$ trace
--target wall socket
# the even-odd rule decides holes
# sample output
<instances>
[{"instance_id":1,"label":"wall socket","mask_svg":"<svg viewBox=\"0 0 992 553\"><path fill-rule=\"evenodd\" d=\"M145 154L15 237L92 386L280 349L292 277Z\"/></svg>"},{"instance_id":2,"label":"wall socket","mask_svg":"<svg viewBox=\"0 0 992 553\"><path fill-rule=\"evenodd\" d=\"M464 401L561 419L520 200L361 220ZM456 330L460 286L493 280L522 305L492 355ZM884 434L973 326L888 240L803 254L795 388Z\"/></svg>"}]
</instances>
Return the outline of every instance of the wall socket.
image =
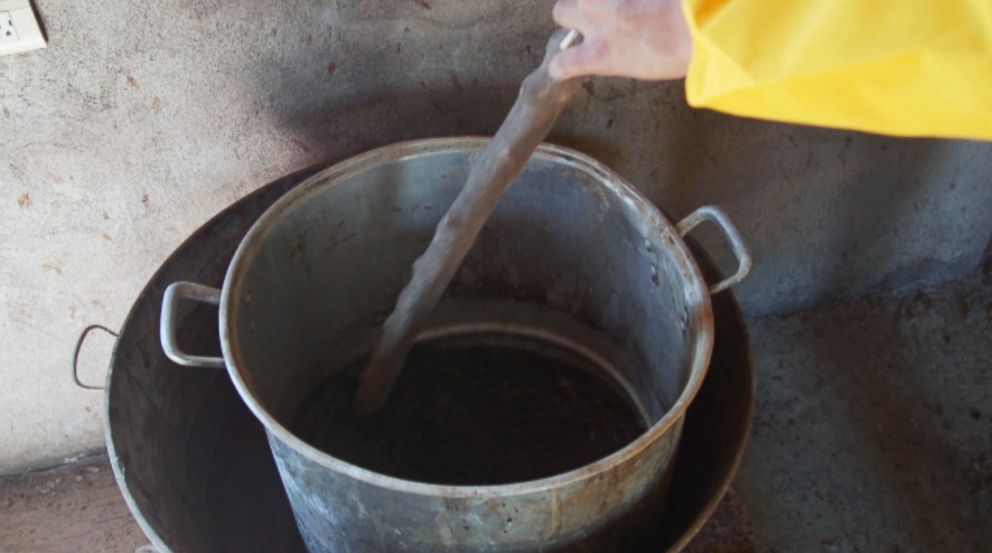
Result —
<instances>
[{"instance_id":1,"label":"wall socket","mask_svg":"<svg viewBox=\"0 0 992 553\"><path fill-rule=\"evenodd\" d=\"M0 43L11 43L19 41L19 37L13 24L13 21L9 12L3 11L5 12L0 12Z\"/></svg>"},{"instance_id":2,"label":"wall socket","mask_svg":"<svg viewBox=\"0 0 992 553\"><path fill-rule=\"evenodd\" d=\"M34 12L29 0L0 0L0 55L12 54L46 47L46 42L41 30Z\"/></svg>"}]
</instances>

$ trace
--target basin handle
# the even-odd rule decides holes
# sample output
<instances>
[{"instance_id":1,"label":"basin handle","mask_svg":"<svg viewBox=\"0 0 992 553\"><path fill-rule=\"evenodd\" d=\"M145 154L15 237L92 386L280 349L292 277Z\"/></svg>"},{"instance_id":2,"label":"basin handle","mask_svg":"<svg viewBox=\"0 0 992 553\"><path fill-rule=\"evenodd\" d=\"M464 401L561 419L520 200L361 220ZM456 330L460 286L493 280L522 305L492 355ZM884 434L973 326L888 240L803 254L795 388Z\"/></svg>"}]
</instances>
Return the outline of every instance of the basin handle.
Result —
<instances>
[{"instance_id":1,"label":"basin handle","mask_svg":"<svg viewBox=\"0 0 992 553\"><path fill-rule=\"evenodd\" d=\"M118 337L118 333L100 324L91 324L84 328L77 340L72 358L72 377L73 381L78 387L88 390L103 390L104 386L93 385L82 382L79 376L78 363L82 347L87 337L93 330L100 330L105 332L116 338Z\"/></svg>"},{"instance_id":2,"label":"basin handle","mask_svg":"<svg viewBox=\"0 0 992 553\"><path fill-rule=\"evenodd\" d=\"M715 224L721 230L729 244L731 249L738 261L737 271L731 276L710 287L710 294L716 294L742 281L749 273L752 267L752 259L748 249L736 227L732 224L724 211L714 206L703 206L693 212L678 223L677 229L681 236L685 237L693 229L704 221L709 221Z\"/></svg>"},{"instance_id":3,"label":"basin handle","mask_svg":"<svg viewBox=\"0 0 992 553\"><path fill-rule=\"evenodd\" d=\"M192 355L182 352L179 347L176 338L176 319L179 302L186 299L214 305L220 304L221 290L191 282L180 281L169 285L164 294L160 322L160 341L164 352L169 359L180 365L192 367L200 367L223 368L225 365L223 357L216 357Z\"/></svg>"}]
</instances>

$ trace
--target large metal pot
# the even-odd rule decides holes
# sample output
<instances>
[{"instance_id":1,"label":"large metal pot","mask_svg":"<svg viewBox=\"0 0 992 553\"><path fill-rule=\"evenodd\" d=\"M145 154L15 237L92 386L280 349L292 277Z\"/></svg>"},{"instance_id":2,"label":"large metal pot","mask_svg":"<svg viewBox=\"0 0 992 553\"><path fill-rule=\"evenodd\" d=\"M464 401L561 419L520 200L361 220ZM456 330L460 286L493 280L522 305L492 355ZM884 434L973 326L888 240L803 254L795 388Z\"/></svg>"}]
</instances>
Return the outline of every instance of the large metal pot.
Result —
<instances>
[{"instance_id":1,"label":"large metal pot","mask_svg":"<svg viewBox=\"0 0 992 553\"><path fill-rule=\"evenodd\" d=\"M286 424L306 395L330 374L344 369L373 348L381 324L438 222L466 178L472 154L483 147L484 138L451 138L402 143L369 152L318 173L279 200L251 227L232 260L221 291L187 282L174 283L165 294L161 326L162 347L173 361L188 366L224 366L245 403L263 424L301 533L310 551L548 551L594 543L596 536L660 502L687 408L704 378L713 345L713 318L709 296L746 277L751 261L736 230L717 208L703 207L675 226L629 184L594 160L568 149L543 145L487 224L424 335L431 337L485 332L527 337L568 349L613 375L650 421L650 428L633 442L610 456L572 471L534 481L492 486L447 486L404 480L354 466L314 448L288 431ZM218 304L223 359L188 355L175 342L175 320L183 297ZM705 283L681 236L706 219L723 229L740 262L736 275L711 287Z\"/></svg>"}]
</instances>

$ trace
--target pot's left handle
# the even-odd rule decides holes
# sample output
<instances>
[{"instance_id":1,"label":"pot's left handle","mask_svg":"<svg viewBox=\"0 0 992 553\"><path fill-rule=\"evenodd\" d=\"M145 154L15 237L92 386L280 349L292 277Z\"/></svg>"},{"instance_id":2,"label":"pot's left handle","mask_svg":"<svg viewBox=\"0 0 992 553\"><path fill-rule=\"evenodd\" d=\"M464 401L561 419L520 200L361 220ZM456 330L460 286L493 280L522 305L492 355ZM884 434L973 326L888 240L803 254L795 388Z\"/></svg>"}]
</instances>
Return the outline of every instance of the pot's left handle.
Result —
<instances>
[{"instance_id":1,"label":"pot's left handle","mask_svg":"<svg viewBox=\"0 0 992 553\"><path fill-rule=\"evenodd\" d=\"M738 261L738 267L735 274L710 287L710 294L716 294L744 280L752 268L752 258L739 232L731 222L725 212L715 206L705 206L699 208L678 223L677 228L680 235L684 237L694 228L703 222L708 221L712 222L722 231Z\"/></svg>"},{"instance_id":2,"label":"pot's left handle","mask_svg":"<svg viewBox=\"0 0 992 553\"><path fill-rule=\"evenodd\" d=\"M191 282L180 281L172 284L166 289L163 300L160 322L160 341L164 352L169 359L180 365L192 367L203 367L220 368L224 367L224 359L220 357L201 356L188 354L180 350L176 337L176 331L178 307L179 302L183 300L191 300L214 305L220 305L221 290Z\"/></svg>"}]
</instances>

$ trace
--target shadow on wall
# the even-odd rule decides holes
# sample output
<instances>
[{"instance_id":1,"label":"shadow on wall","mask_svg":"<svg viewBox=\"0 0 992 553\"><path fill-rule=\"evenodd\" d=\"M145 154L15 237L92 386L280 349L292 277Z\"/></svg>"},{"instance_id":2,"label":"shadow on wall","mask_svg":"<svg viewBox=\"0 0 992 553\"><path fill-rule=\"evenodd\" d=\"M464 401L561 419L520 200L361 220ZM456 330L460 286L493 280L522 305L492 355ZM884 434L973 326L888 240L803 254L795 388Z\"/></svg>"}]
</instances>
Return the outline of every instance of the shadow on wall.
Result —
<instances>
[{"instance_id":1,"label":"shadow on wall","mask_svg":"<svg viewBox=\"0 0 992 553\"><path fill-rule=\"evenodd\" d=\"M255 66L244 77L262 111L277 126L292 136L299 147L318 158L336 160L379 146L410 139L441 136L494 133L514 100L519 82L538 61L552 27L549 14L541 25L531 26L526 16L514 15L512 7L500 2L463 3L450 0L408 0L401 2L333 2L311 8L312 31L303 36L287 36L273 58ZM501 39L501 20L515 21L506 32L517 38L512 44ZM522 11L536 12L533 2Z\"/></svg>"},{"instance_id":2,"label":"shadow on wall","mask_svg":"<svg viewBox=\"0 0 992 553\"><path fill-rule=\"evenodd\" d=\"M742 119L686 107L681 84L598 78L590 80L560 121L550 140L584 151L617 170L676 220L703 204L722 206L737 224L756 255L756 270L738 290L746 312L752 315L786 312L824 302L960 276L976 269L992 231L992 189L981 175L992 174L992 150L988 144L897 139ZM410 0L406 2L332 3L311 7L312 33L286 36L276 52L243 76L262 112L306 153L331 162L388 143L417 138L494 132L514 100L520 81L536 65L553 25L547 15L551 2L529 2L509 7L501 2L464 3L453 0ZM730 259L714 252L720 266L730 268Z\"/></svg>"},{"instance_id":3,"label":"shadow on wall","mask_svg":"<svg viewBox=\"0 0 992 553\"><path fill-rule=\"evenodd\" d=\"M751 315L793 311L818 304L960 276L975 269L981 238L992 230L982 217L992 216L987 204L969 213L951 214L980 199L992 200L983 179L960 174L980 161L956 156L961 150L987 149L988 145L959 142L901 139L736 118L714 112L695 111L678 125L672 162L656 168L670 184L654 196L674 214L684 214L700 205L715 204L724 207L738 224L756 255L755 270L739 290ZM704 242L727 272L734 266L728 250L711 236L704 235ZM970 229L965 220L980 222Z\"/></svg>"}]
</instances>

